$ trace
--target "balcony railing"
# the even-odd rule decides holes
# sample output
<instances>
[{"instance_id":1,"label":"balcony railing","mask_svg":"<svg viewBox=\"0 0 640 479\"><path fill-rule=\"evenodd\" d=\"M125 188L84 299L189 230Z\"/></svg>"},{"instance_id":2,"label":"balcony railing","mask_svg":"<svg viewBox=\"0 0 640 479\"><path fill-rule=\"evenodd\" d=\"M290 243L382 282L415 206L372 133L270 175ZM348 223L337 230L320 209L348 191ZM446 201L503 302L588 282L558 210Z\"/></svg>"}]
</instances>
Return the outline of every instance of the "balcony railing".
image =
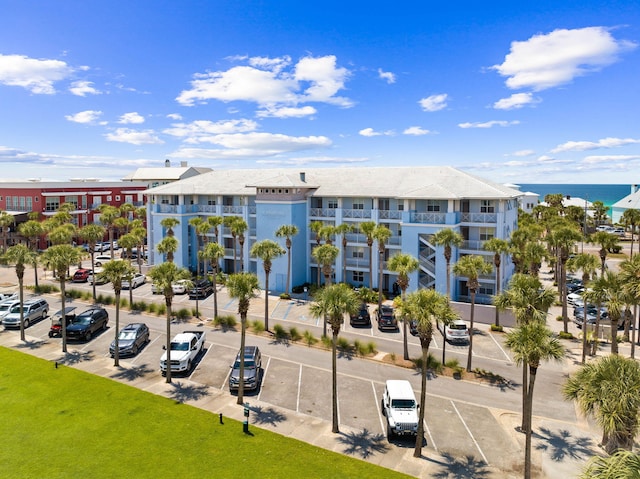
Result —
<instances>
[{"instance_id":1,"label":"balcony railing","mask_svg":"<svg viewBox=\"0 0 640 479\"><path fill-rule=\"evenodd\" d=\"M497 223L497 213L474 213L466 212L461 214L461 223Z\"/></svg>"},{"instance_id":2,"label":"balcony railing","mask_svg":"<svg viewBox=\"0 0 640 479\"><path fill-rule=\"evenodd\" d=\"M342 218L350 218L363 219L372 217L371 210L357 209L342 209Z\"/></svg>"},{"instance_id":3,"label":"balcony railing","mask_svg":"<svg viewBox=\"0 0 640 479\"><path fill-rule=\"evenodd\" d=\"M466 250L476 250L478 251L483 250L483 246L486 241L482 240L464 240L461 249Z\"/></svg>"},{"instance_id":4,"label":"balcony railing","mask_svg":"<svg viewBox=\"0 0 640 479\"><path fill-rule=\"evenodd\" d=\"M197 207L197 212L204 213L217 213L218 211L218 206L216 205L196 205Z\"/></svg>"},{"instance_id":5,"label":"balcony railing","mask_svg":"<svg viewBox=\"0 0 640 479\"><path fill-rule=\"evenodd\" d=\"M243 213L243 206L227 205L223 205L222 208L223 214L234 214L238 215Z\"/></svg>"},{"instance_id":6,"label":"balcony railing","mask_svg":"<svg viewBox=\"0 0 640 479\"><path fill-rule=\"evenodd\" d=\"M425 213L411 212L410 219L411 223L432 224L445 224L446 213L423 212Z\"/></svg>"},{"instance_id":7,"label":"balcony railing","mask_svg":"<svg viewBox=\"0 0 640 479\"><path fill-rule=\"evenodd\" d=\"M400 220L402 217L402 211L398 210L380 210L379 209L378 214L379 219L384 220L382 219L389 220Z\"/></svg>"},{"instance_id":8,"label":"balcony railing","mask_svg":"<svg viewBox=\"0 0 640 479\"><path fill-rule=\"evenodd\" d=\"M335 217L336 215L336 209L332 208L311 208L310 211L310 216L313 217Z\"/></svg>"},{"instance_id":9,"label":"balcony railing","mask_svg":"<svg viewBox=\"0 0 640 479\"><path fill-rule=\"evenodd\" d=\"M158 210L161 213L177 213L177 205L160 204Z\"/></svg>"}]
</instances>

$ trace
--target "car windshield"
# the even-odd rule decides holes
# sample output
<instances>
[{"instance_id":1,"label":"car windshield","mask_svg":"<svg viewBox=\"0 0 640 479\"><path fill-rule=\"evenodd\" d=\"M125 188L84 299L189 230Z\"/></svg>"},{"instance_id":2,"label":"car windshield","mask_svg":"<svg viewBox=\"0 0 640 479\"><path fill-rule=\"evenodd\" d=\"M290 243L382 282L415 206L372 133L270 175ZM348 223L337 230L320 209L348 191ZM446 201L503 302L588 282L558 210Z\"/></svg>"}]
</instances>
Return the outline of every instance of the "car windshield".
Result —
<instances>
[{"instance_id":1,"label":"car windshield","mask_svg":"<svg viewBox=\"0 0 640 479\"><path fill-rule=\"evenodd\" d=\"M402 409L413 409L415 406L415 401L414 401L410 399L395 399L393 400L392 401L392 407Z\"/></svg>"},{"instance_id":2,"label":"car windshield","mask_svg":"<svg viewBox=\"0 0 640 479\"><path fill-rule=\"evenodd\" d=\"M467 328L466 324L453 324L449 326L450 329L455 330L466 330Z\"/></svg>"},{"instance_id":3,"label":"car windshield","mask_svg":"<svg viewBox=\"0 0 640 479\"><path fill-rule=\"evenodd\" d=\"M0 311L5 311L9 310L10 306L9 304L4 304L6 305L0 305Z\"/></svg>"},{"instance_id":4,"label":"car windshield","mask_svg":"<svg viewBox=\"0 0 640 479\"><path fill-rule=\"evenodd\" d=\"M255 368L255 363L251 360L245 359L245 369L251 369ZM240 362L237 358L234 365L234 369L239 369L240 367Z\"/></svg>"},{"instance_id":5,"label":"car windshield","mask_svg":"<svg viewBox=\"0 0 640 479\"><path fill-rule=\"evenodd\" d=\"M20 305L18 304L13 306L10 311L12 313L19 313L20 311ZM24 308L25 310L27 309L25 308Z\"/></svg>"},{"instance_id":6,"label":"car windshield","mask_svg":"<svg viewBox=\"0 0 640 479\"><path fill-rule=\"evenodd\" d=\"M89 324L91 320L91 317L89 316L76 316L76 317L73 321L74 324Z\"/></svg>"},{"instance_id":7,"label":"car windshield","mask_svg":"<svg viewBox=\"0 0 640 479\"><path fill-rule=\"evenodd\" d=\"M171 345L171 350L178 351L188 351L189 349L189 343L187 342L172 342Z\"/></svg>"},{"instance_id":8,"label":"car windshield","mask_svg":"<svg viewBox=\"0 0 640 479\"><path fill-rule=\"evenodd\" d=\"M131 340L135 339L136 335L135 331L129 330L122 330L119 335L119 339L124 340Z\"/></svg>"}]
</instances>

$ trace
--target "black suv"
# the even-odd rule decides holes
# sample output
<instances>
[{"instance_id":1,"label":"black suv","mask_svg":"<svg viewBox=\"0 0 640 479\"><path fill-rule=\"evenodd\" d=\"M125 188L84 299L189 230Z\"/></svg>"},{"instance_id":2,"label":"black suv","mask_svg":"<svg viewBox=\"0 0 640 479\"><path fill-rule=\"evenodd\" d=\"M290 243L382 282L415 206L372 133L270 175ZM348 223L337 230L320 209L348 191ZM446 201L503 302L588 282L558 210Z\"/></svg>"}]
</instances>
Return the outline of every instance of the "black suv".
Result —
<instances>
[{"instance_id":1,"label":"black suv","mask_svg":"<svg viewBox=\"0 0 640 479\"><path fill-rule=\"evenodd\" d=\"M398 323L395 317L393 307L386 305L382 305L377 311L378 330L382 330L385 329L397 331L398 329Z\"/></svg>"},{"instance_id":2,"label":"black suv","mask_svg":"<svg viewBox=\"0 0 640 479\"><path fill-rule=\"evenodd\" d=\"M255 390L259 386L261 363L261 354L259 348L256 346L245 346L244 351L244 390ZM240 367L241 351L239 351L234 362L229 380L229 387L231 391L238 390L239 388Z\"/></svg>"},{"instance_id":3,"label":"black suv","mask_svg":"<svg viewBox=\"0 0 640 479\"><path fill-rule=\"evenodd\" d=\"M364 326L371 326L371 319L367 303L362 303L359 308L358 313L350 315L350 322L351 326L363 325Z\"/></svg>"},{"instance_id":4,"label":"black suv","mask_svg":"<svg viewBox=\"0 0 640 479\"><path fill-rule=\"evenodd\" d=\"M207 279L194 280L192 288L189 289L189 298L192 299L201 298L205 298L213 293L213 284Z\"/></svg>"},{"instance_id":5,"label":"black suv","mask_svg":"<svg viewBox=\"0 0 640 479\"><path fill-rule=\"evenodd\" d=\"M106 331L109 318L106 309L99 307L94 307L83 312L77 315L73 320L66 328L67 338L89 341L95 333L101 329Z\"/></svg>"}]
</instances>

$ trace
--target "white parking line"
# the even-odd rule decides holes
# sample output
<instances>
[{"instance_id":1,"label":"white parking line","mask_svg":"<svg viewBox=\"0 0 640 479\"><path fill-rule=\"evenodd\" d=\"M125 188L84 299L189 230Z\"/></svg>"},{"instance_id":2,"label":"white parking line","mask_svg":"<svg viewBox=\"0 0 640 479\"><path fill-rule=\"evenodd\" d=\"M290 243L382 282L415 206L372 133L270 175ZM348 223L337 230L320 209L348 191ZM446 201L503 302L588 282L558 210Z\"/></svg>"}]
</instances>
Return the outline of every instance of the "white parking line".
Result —
<instances>
[{"instance_id":1,"label":"white parking line","mask_svg":"<svg viewBox=\"0 0 640 479\"><path fill-rule=\"evenodd\" d=\"M473 442L478 450L484 461L486 465L489 465L489 463L478 443L475 439L473 435L467 425L457 408L454 402L450 401L455 411L459 417L463 425L467 431Z\"/></svg>"},{"instance_id":2,"label":"white parking line","mask_svg":"<svg viewBox=\"0 0 640 479\"><path fill-rule=\"evenodd\" d=\"M263 392L265 378L269 367L271 359L271 357L268 358L267 364L263 371L261 379L260 390L259 394L258 395L258 401L260 401L262 390Z\"/></svg>"},{"instance_id":3,"label":"white parking line","mask_svg":"<svg viewBox=\"0 0 640 479\"><path fill-rule=\"evenodd\" d=\"M431 441L430 444L432 444L435 451L438 451L438 449L428 426L428 424L425 417L424 425L425 429L430 440Z\"/></svg>"},{"instance_id":4,"label":"white parking line","mask_svg":"<svg viewBox=\"0 0 640 479\"><path fill-rule=\"evenodd\" d=\"M381 407L379 411L378 411L381 428L382 434L386 434L385 422L383 419L382 409ZM378 403L378 399L375 388L375 384L372 380L371 383L375 400L375 404L377 405Z\"/></svg>"},{"instance_id":5,"label":"white parking line","mask_svg":"<svg viewBox=\"0 0 640 479\"><path fill-rule=\"evenodd\" d=\"M502 352L510 363L512 360L506 352L497 341L494 336L493 334L489 333L489 335L492 339L496 345Z\"/></svg>"}]
</instances>

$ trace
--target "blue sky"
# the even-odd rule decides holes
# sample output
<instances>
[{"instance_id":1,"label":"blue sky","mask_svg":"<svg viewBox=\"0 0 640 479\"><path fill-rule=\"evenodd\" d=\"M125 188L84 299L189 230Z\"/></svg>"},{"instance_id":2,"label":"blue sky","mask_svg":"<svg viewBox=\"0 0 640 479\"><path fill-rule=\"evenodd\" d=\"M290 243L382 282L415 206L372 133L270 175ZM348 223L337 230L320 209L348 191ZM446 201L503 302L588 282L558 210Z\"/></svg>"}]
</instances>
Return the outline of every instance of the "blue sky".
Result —
<instances>
[{"instance_id":1,"label":"blue sky","mask_svg":"<svg viewBox=\"0 0 640 479\"><path fill-rule=\"evenodd\" d=\"M449 165L496 181L518 183L637 183L640 179L640 7L637 1L440 2L425 1L383 2L217 1L66 1L0 0L0 159L5 179L121 178L139 167L163 166L165 159L218 169L234 168Z\"/></svg>"}]
</instances>

